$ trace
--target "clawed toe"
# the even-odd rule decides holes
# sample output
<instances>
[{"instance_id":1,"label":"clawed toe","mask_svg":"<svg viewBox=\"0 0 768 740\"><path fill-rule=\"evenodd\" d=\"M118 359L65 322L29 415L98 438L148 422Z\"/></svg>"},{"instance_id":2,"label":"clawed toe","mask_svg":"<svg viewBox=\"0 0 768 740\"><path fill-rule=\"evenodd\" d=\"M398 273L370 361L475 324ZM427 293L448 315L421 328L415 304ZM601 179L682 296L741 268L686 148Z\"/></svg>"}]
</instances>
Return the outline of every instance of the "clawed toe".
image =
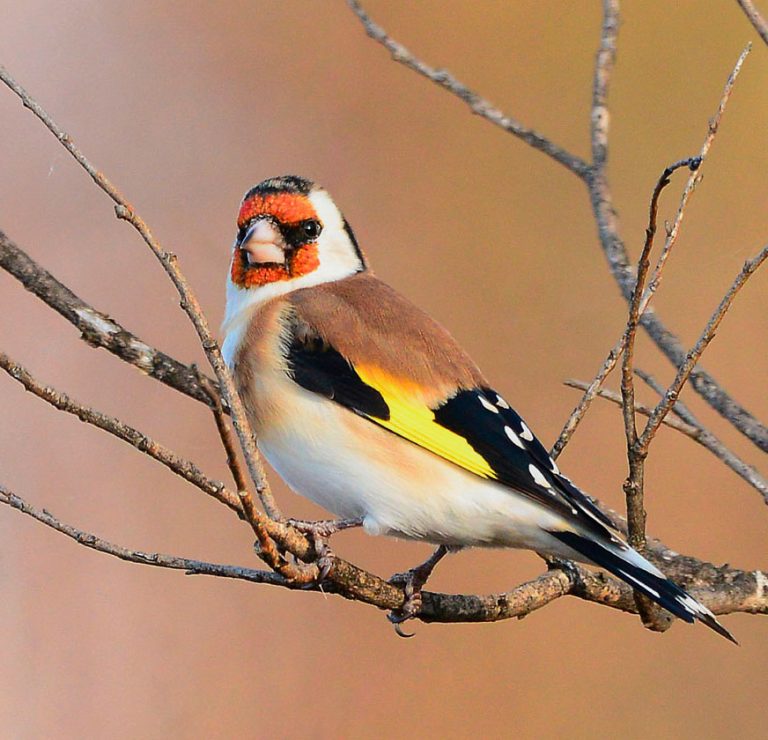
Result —
<instances>
[{"instance_id":1,"label":"clawed toe","mask_svg":"<svg viewBox=\"0 0 768 740\"><path fill-rule=\"evenodd\" d=\"M417 616L420 612L422 607L422 590L438 562L449 552L449 548L441 545L425 562L405 572L393 575L389 580L391 584L403 587L404 599L402 606L396 610L391 611L388 615L388 620L395 625L395 631L401 637L408 638L414 635L402 631L402 623Z\"/></svg>"},{"instance_id":2,"label":"clawed toe","mask_svg":"<svg viewBox=\"0 0 768 740\"><path fill-rule=\"evenodd\" d=\"M394 625L396 633L401 637L406 638L414 637L414 633L407 633L402 630L402 624L418 615L422 607L422 602L421 587L416 585L414 574L415 569L404 573L395 574L390 580L390 583L397 584L403 583L404 602L399 609L391 611L387 616L390 622Z\"/></svg>"},{"instance_id":3,"label":"clawed toe","mask_svg":"<svg viewBox=\"0 0 768 740\"><path fill-rule=\"evenodd\" d=\"M318 568L318 574L316 579L305 586L307 588L315 588L327 578L333 566L334 555L327 540L334 534L342 530L362 525L362 518L350 519L328 520L313 521L293 519L286 519L285 523L297 529L309 538L312 543L316 556L315 563Z\"/></svg>"}]
</instances>

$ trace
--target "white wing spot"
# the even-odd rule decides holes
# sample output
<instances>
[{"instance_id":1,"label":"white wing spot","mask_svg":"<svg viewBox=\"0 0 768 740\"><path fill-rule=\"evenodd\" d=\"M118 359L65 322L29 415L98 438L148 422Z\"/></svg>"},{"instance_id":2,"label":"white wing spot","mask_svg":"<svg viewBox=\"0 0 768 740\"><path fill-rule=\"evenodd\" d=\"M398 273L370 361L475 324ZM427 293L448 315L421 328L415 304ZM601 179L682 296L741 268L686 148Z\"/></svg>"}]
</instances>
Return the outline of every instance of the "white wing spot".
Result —
<instances>
[{"instance_id":1,"label":"white wing spot","mask_svg":"<svg viewBox=\"0 0 768 740\"><path fill-rule=\"evenodd\" d=\"M523 443L518 436L510 427L505 425L504 429L506 434L511 441L517 446L522 449L526 449Z\"/></svg>"},{"instance_id":2,"label":"white wing spot","mask_svg":"<svg viewBox=\"0 0 768 740\"><path fill-rule=\"evenodd\" d=\"M483 407L487 410L497 414L499 413L498 409L492 404L484 397L479 395L478 398Z\"/></svg>"},{"instance_id":3,"label":"white wing spot","mask_svg":"<svg viewBox=\"0 0 768 740\"><path fill-rule=\"evenodd\" d=\"M549 460L552 472L557 475L560 475L560 471L554 460L551 459L553 458L549 458Z\"/></svg>"},{"instance_id":4,"label":"white wing spot","mask_svg":"<svg viewBox=\"0 0 768 740\"><path fill-rule=\"evenodd\" d=\"M529 464L528 470L534 481L538 485L547 489L551 488L550 484L540 470L533 464Z\"/></svg>"},{"instance_id":5,"label":"white wing spot","mask_svg":"<svg viewBox=\"0 0 768 740\"><path fill-rule=\"evenodd\" d=\"M522 431L520 436L524 439L528 441L533 441L534 439L533 434L526 424L520 419L520 423Z\"/></svg>"},{"instance_id":6,"label":"white wing spot","mask_svg":"<svg viewBox=\"0 0 768 740\"><path fill-rule=\"evenodd\" d=\"M501 396L497 394L497 400L496 402L499 407L505 409L510 409L509 405Z\"/></svg>"}]
</instances>

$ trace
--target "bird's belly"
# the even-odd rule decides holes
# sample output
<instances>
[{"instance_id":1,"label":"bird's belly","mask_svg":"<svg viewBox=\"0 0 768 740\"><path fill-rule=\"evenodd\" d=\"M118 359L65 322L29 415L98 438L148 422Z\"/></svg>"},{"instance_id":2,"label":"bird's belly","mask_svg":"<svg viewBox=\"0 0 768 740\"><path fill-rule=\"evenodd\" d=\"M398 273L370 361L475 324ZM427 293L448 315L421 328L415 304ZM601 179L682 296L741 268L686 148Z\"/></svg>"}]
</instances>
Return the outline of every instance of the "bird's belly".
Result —
<instances>
[{"instance_id":1,"label":"bird's belly","mask_svg":"<svg viewBox=\"0 0 768 740\"><path fill-rule=\"evenodd\" d=\"M541 529L561 522L557 516L510 489L472 474L332 402L297 387L290 409L278 414L272 423L259 426L259 445L267 460L292 489L340 517L362 517L367 532L429 541L437 544L521 547L545 551L551 550L552 538Z\"/></svg>"}]
</instances>

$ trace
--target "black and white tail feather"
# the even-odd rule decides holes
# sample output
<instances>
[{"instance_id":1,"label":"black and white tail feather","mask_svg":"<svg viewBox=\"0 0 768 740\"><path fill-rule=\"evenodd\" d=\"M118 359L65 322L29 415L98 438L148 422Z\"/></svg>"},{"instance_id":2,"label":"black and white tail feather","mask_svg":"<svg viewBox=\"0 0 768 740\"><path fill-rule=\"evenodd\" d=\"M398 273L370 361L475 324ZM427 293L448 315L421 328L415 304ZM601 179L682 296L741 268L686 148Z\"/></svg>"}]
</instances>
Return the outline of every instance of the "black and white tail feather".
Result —
<instances>
[{"instance_id":1,"label":"black and white tail feather","mask_svg":"<svg viewBox=\"0 0 768 740\"><path fill-rule=\"evenodd\" d=\"M593 536L584 536L572 531L549 531L555 538L584 558L624 581L677 617L689 623L698 620L722 636L734 643L738 643L731 633L718 622L713 613L679 586L665 577L662 572L628 545L612 536L610 542L600 542L595 540Z\"/></svg>"},{"instance_id":2,"label":"black and white tail feather","mask_svg":"<svg viewBox=\"0 0 768 740\"><path fill-rule=\"evenodd\" d=\"M552 536L576 554L579 560L586 560L606 570L652 600L677 617L689 623L698 620L733 643L738 644L734 637L717 620L712 612L663 574L660 570L613 533L613 524L593 500L563 475L538 439L532 434L519 415L497 394L487 389L484 395L498 400L499 416L518 434L521 449L537 467L536 483L547 483L548 493L565 506L561 509L572 528L560 530L548 530Z\"/></svg>"}]
</instances>

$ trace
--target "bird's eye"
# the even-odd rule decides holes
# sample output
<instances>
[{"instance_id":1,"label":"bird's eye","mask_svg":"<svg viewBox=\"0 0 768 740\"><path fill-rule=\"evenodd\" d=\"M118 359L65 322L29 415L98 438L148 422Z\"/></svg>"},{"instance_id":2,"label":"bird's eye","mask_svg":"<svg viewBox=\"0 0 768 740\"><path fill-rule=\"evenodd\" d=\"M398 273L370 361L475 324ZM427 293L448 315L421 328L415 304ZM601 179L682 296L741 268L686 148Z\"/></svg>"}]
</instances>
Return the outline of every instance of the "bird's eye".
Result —
<instances>
[{"instance_id":1,"label":"bird's eye","mask_svg":"<svg viewBox=\"0 0 768 740\"><path fill-rule=\"evenodd\" d=\"M319 221L312 219L307 219L309 220L302 221L300 225L301 230L304 236L309 239L316 239L320 234L322 230L322 226Z\"/></svg>"}]
</instances>

